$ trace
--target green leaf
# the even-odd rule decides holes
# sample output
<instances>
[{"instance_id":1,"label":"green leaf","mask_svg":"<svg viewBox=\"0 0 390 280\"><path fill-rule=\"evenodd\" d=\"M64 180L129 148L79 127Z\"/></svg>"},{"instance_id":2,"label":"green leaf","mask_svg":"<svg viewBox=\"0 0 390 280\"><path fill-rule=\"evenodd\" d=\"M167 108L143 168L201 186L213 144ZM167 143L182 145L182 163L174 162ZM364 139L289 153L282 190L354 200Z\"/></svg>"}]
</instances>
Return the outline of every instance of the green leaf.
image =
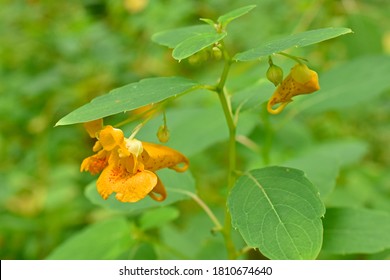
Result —
<instances>
[{"instance_id":1,"label":"green leaf","mask_svg":"<svg viewBox=\"0 0 390 280\"><path fill-rule=\"evenodd\" d=\"M304 111L308 113L318 113L330 110L344 110L358 104L364 104L373 99L390 87L390 79L387 77L390 72L390 56L385 55L372 56L362 57L346 63L321 75L320 80L321 90L317 93L294 104L296 111Z\"/></svg>"},{"instance_id":2,"label":"green leaf","mask_svg":"<svg viewBox=\"0 0 390 280\"><path fill-rule=\"evenodd\" d=\"M212 19L204 18L200 18L199 20L204 22L208 24L213 27L214 30L215 23Z\"/></svg>"},{"instance_id":3,"label":"green leaf","mask_svg":"<svg viewBox=\"0 0 390 280\"><path fill-rule=\"evenodd\" d=\"M214 32L199 34L189 38L185 40L176 46L173 51L172 55L175 59L179 61L188 57L221 40L228 34L224 32L222 33L218 33Z\"/></svg>"},{"instance_id":4,"label":"green leaf","mask_svg":"<svg viewBox=\"0 0 390 280\"><path fill-rule=\"evenodd\" d=\"M367 153L368 148L366 142L355 140L344 140L340 141L334 141L315 146L315 147L308 150L304 153L283 163L283 165L303 170L308 178L319 190L322 198L323 198L329 195L335 186L338 174L341 167L357 162Z\"/></svg>"},{"instance_id":5,"label":"green leaf","mask_svg":"<svg viewBox=\"0 0 390 280\"><path fill-rule=\"evenodd\" d=\"M386 170L382 170L376 165L364 164L355 168L350 168L343 173L342 180L332 193L326 200L326 205L330 207L359 207L363 208L368 206L372 209L375 209L390 212L389 194L388 189L390 178L390 173Z\"/></svg>"},{"instance_id":6,"label":"green leaf","mask_svg":"<svg viewBox=\"0 0 390 280\"><path fill-rule=\"evenodd\" d=\"M168 30L157 33L152 36L152 40L157 43L161 45L166 46L170 48L174 48L184 41L190 38L198 35L211 33L215 32L215 28L209 25L201 24L203 25L197 25Z\"/></svg>"},{"instance_id":7,"label":"green leaf","mask_svg":"<svg viewBox=\"0 0 390 280\"><path fill-rule=\"evenodd\" d=\"M172 259L177 260L178 256L181 259L188 259L195 260L199 259L203 260L216 259L226 259L227 257L226 250L222 235L216 234L210 234L210 230L215 226L205 213L194 211L183 220L181 224L172 223L160 228L161 243L167 246L171 250L161 251L160 259ZM210 251L208 255L206 250L214 250L214 253ZM215 213L219 209L212 209ZM175 254L175 252L180 252L181 254Z\"/></svg>"},{"instance_id":8,"label":"green leaf","mask_svg":"<svg viewBox=\"0 0 390 280\"><path fill-rule=\"evenodd\" d=\"M209 25L211 23L208 19L203 19L209 23L208 25L198 25L164 31L156 34L152 36L152 40L160 44L168 47L173 48L172 56L179 61L188 57L221 40L227 35L226 32L218 33L213 26Z\"/></svg>"},{"instance_id":9,"label":"green leaf","mask_svg":"<svg viewBox=\"0 0 390 280\"><path fill-rule=\"evenodd\" d=\"M96 182L93 182L86 187L85 194L88 199L94 204L119 212L132 213L141 210L168 205L183 200L191 198L187 193L189 192L194 193L195 191L195 182L190 172L178 173L172 170L165 169L158 171L158 175L166 188L167 194L167 198L162 202L158 202L149 197L149 196L135 203L122 203L115 199L115 194L111 195L106 201L101 197L97 191L96 186Z\"/></svg>"},{"instance_id":10,"label":"green leaf","mask_svg":"<svg viewBox=\"0 0 390 280\"><path fill-rule=\"evenodd\" d=\"M317 43L337 37L341 35L347 34L352 32L352 30L348 28L324 28L320 29L312 30L296 34L291 35L278 39L271 41L260 46L240 53L236 54L233 59L237 61L245 61L256 60L288 49L294 47L302 47Z\"/></svg>"},{"instance_id":11,"label":"green leaf","mask_svg":"<svg viewBox=\"0 0 390 280\"><path fill-rule=\"evenodd\" d=\"M142 80L113 90L108 94L95 98L89 103L68 114L57 122L56 126L73 124L78 123L82 123L127 111L133 110L146 105L162 101L170 97L174 97L180 94L196 89L198 85L194 81L179 77L161 77L157 78L151 78Z\"/></svg>"},{"instance_id":12,"label":"green leaf","mask_svg":"<svg viewBox=\"0 0 390 280\"><path fill-rule=\"evenodd\" d=\"M143 260L141 261L150 260L158 260L159 258L153 245L153 243L142 242L138 242L136 248L133 248L132 252L132 256L128 259L137 260Z\"/></svg>"},{"instance_id":13,"label":"green leaf","mask_svg":"<svg viewBox=\"0 0 390 280\"><path fill-rule=\"evenodd\" d=\"M326 155L326 154L318 156L309 152L283 163L284 166L286 166L299 169L305 172L308 179L317 187L322 198L328 196L332 191L335 186L336 182L340 169L340 165L336 163L333 155Z\"/></svg>"},{"instance_id":14,"label":"green leaf","mask_svg":"<svg viewBox=\"0 0 390 280\"><path fill-rule=\"evenodd\" d=\"M158 228L179 217L179 213L180 214L178 209L173 207L162 207L160 208L152 209L142 214L140 218L140 227L142 230L146 230L154 228Z\"/></svg>"},{"instance_id":15,"label":"green leaf","mask_svg":"<svg viewBox=\"0 0 390 280\"><path fill-rule=\"evenodd\" d=\"M233 227L239 230L244 239L249 246L258 248L267 257L271 259L312 259L316 258L320 250L322 242L322 227L321 218L324 214L325 208L319 197L318 191L310 181L305 177L303 172L296 169L281 167L268 167L250 171L239 178L228 199L228 204L232 218Z\"/></svg>"},{"instance_id":16,"label":"green leaf","mask_svg":"<svg viewBox=\"0 0 390 280\"><path fill-rule=\"evenodd\" d=\"M117 259L123 252L128 251L129 247L132 243L130 231L130 226L124 218L113 218L89 226L71 237L53 251L46 259L57 260L106 260Z\"/></svg>"},{"instance_id":17,"label":"green leaf","mask_svg":"<svg viewBox=\"0 0 390 280\"><path fill-rule=\"evenodd\" d=\"M256 5L248 5L234 10L223 15L218 18L218 22L224 27L225 27L233 20L242 16L246 14L250 11L256 7Z\"/></svg>"},{"instance_id":18,"label":"green leaf","mask_svg":"<svg viewBox=\"0 0 390 280\"><path fill-rule=\"evenodd\" d=\"M369 253L376 253L390 248L390 213L375 210L346 208L331 208L327 210L324 221L324 235L323 250L326 252L340 254Z\"/></svg>"}]
</instances>

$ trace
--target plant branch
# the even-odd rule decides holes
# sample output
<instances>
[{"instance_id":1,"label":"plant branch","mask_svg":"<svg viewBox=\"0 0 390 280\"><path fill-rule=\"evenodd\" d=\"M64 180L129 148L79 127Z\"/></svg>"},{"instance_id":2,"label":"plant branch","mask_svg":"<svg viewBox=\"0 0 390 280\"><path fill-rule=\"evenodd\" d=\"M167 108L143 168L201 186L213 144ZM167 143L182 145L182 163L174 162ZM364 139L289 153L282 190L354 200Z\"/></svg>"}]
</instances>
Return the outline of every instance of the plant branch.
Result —
<instances>
[{"instance_id":1,"label":"plant branch","mask_svg":"<svg viewBox=\"0 0 390 280\"><path fill-rule=\"evenodd\" d=\"M225 89L225 85L230 68L230 67L233 62L224 45L222 40L221 47L225 63L218 85L216 87L216 91L219 97L227 124L229 131L228 151L229 161L228 169L227 192L227 199L234 185L236 177L235 171L236 167L236 124L232 110L231 105L230 99ZM231 218L228 207L226 205L225 212L225 219L224 226L221 232L224 238L226 247L228 254L228 259L235 259L237 256L237 252L234 245L231 235L232 228L231 223Z\"/></svg>"},{"instance_id":2,"label":"plant branch","mask_svg":"<svg viewBox=\"0 0 390 280\"><path fill-rule=\"evenodd\" d=\"M182 190L174 190L172 191L182 193L186 195L187 195L193 199L206 213L209 216L210 220L214 223L215 227L213 230L215 231L219 231L223 228L221 224L217 218L211 210L203 200L197 195L191 192Z\"/></svg>"},{"instance_id":3,"label":"plant branch","mask_svg":"<svg viewBox=\"0 0 390 280\"><path fill-rule=\"evenodd\" d=\"M230 68L230 67L233 62L228 52L226 51L224 42L222 40L221 43L221 49L225 63L224 66L223 71L220 78L219 82L216 88L216 90L218 93L222 92L225 85Z\"/></svg>"},{"instance_id":4,"label":"plant branch","mask_svg":"<svg viewBox=\"0 0 390 280\"><path fill-rule=\"evenodd\" d=\"M284 52L279 52L278 54L282 55L291 59L295 61L300 64L302 64L302 63L301 59L302 60L307 62L307 59L300 57L294 56Z\"/></svg>"}]
</instances>

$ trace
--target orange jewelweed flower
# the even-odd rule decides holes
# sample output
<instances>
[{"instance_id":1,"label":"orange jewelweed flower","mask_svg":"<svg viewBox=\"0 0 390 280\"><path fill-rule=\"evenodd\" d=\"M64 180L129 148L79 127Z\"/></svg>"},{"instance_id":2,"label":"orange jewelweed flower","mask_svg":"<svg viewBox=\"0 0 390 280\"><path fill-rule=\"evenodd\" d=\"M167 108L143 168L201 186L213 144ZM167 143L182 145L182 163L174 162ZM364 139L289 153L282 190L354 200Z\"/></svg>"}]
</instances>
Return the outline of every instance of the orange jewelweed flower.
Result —
<instances>
[{"instance_id":1,"label":"orange jewelweed flower","mask_svg":"<svg viewBox=\"0 0 390 280\"><path fill-rule=\"evenodd\" d=\"M108 125L103 127L102 120L96 120L85 124L86 130L92 138L98 138L93 148L95 154L83 160L79 171L89 171L92 175L101 173L97 181L97 189L103 199L107 199L112 193L116 193L116 199L122 202L135 202L144 198L148 195L156 201L163 201L167 196L165 188L155 171L165 168L169 168L179 172L183 172L188 169L189 161L185 156L175 150L165 146L140 141L136 139L125 138L122 130L114 128Z\"/></svg>"},{"instance_id":2,"label":"orange jewelweed flower","mask_svg":"<svg viewBox=\"0 0 390 280\"><path fill-rule=\"evenodd\" d=\"M292 97L303 94L307 94L312 93L320 89L318 78L318 74L314 71L310 69L304 64L296 64L291 70L289 74L282 82L277 88L268 102L267 107L268 112L272 114L278 114L292 101ZM271 108L277 103L282 103L275 109Z\"/></svg>"}]
</instances>

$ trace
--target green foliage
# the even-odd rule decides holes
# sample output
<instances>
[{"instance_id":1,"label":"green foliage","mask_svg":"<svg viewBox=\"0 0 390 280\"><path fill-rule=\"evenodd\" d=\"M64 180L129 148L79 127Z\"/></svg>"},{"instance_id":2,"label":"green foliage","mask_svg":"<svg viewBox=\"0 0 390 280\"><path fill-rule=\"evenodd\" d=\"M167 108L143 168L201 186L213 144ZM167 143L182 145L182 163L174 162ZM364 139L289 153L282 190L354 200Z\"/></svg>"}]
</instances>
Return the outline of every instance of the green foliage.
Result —
<instances>
[{"instance_id":1,"label":"green foliage","mask_svg":"<svg viewBox=\"0 0 390 280\"><path fill-rule=\"evenodd\" d=\"M174 58L180 61L183 59L187 58L196 53L204 49L205 48L210 46L223 39L227 34L225 33L217 34L219 33L204 33L191 37L186 40L182 42L174 49L172 54Z\"/></svg>"},{"instance_id":2,"label":"green foliage","mask_svg":"<svg viewBox=\"0 0 390 280\"><path fill-rule=\"evenodd\" d=\"M193 156L222 141L228 137L228 131L224 125L222 108L214 106L198 108L194 108L190 105L185 108L173 108L165 112L169 121L168 126L171 133L171 137L167 145L179 150L188 156ZM246 135L250 133L256 124L254 120L255 115L251 112L246 112L240 115L240 121L237 128L240 134ZM162 121L157 118L148 123L139 133L138 136L146 141L155 141L156 137L156 128ZM189 145L187 143L197 143Z\"/></svg>"},{"instance_id":3,"label":"green foliage","mask_svg":"<svg viewBox=\"0 0 390 280\"><path fill-rule=\"evenodd\" d=\"M283 167L269 167L261 169L249 171L239 178L229 197L228 203L232 218L233 227L238 229L249 246L259 249L266 257L273 259L315 259L321 249L323 232L321 218L325 212L325 208L314 185L305 177L302 171Z\"/></svg>"},{"instance_id":4,"label":"green foliage","mask_svg":"<svg viewBox=\"0 0 390 280\"><path fill-rule=\"evenodd\" d=\"M388 259L390 250L388 234L390 222L389 132L390 86L388 75L390 69L388 31L390 6L380 2L364 1L352 6L330 1L290 1L280 5L274 1L242 1L233 0L189 1L145 1L143 6L136 6L134 1L97 1L61 2L0 0L0 73L2 77L0 88L0 159L0 253L1 259L224 259L228 258L319 259ZM166 145L179 151L189 158L190 167L184 174L165 169L156 171L169 194L164 202L157 202L148 197L136 203L120 203L112 194L106 201L97 193L95 177L78 172L83 158L91 155L94 143L83 129L80 123L104 117L104 124L119 125L127 137L138 129L137 140L157 142L156 132L165 122L171 135ZM268 115L265 105L276 88L266 78L268 56L287 73L295 62L288 58L293 57L318 72L321 91L296 98L278 116ZM223 222L230 212L232 216L232 228Z\"/></svg>"},{"instance_id":5,"label":"green foliage","mask_svg":"<svg viewBox=\"0 0 390 280\"><path fill-rule=\"evenodd\" d=\"M192 26L184 28L175 29L162 32L155 34L152 38L155 42L173 48L172 56L179 61L188 57L206 48L223 39L227 34L226 32L219 33L213 28L207 25L199 25L197 26Z\"/></svg>"},{"instance_id":6,"label":"green foliage","mask_svg":"<svg viewBox=\"0 0 390 280\"><path fill-rule=\"evenodd\" d=\"M176 48L180 44L185 41L193 37L199 36L203 34L212 34L216 31L212 26L206 25L196 25L192 26L173 29L156 33L152 36L152 40L157 43L170 48Z\"/></svg>"},{"instance_id":7,"label":"green foliage","mask_svg":"<svg viewBox=\"0 0 390 280\"><path fill-rule=\"evenodd\" d=\"M325 197L331 193L334 187L341 168L345 166L359 161L367 151L367 145L361 141L349 141L345 140L331 143L324 143L308 150L303 154L293 158L283 163L283 165L295 168L298 168L305 171L307 177L318 187L321 197Z\"/></svg>"},{"instance_id":8,"label":"green foliage","mask_svg":"<svg viewBox=\"0 0 390 280\"><path fill-rule=\"evenodd\" d=\"M221 26L220 30L216 30L212 25L213 21L208 19L200 19L210 24L212 26L203 25L193 26L165 31L155 34L152 38L156 43L173 48L172 57L180 61L183 59L187 58L196 53L222 40L227 34L223 29L227 26L228 23L237 18L242 16L247 13L255 7L255 5L252 5L243 7L228 13L218 18L218 22Z\"/></svg>"},{"instance_id":9,"label":"green foliage","mask_svg":"<svg viewBox=\"0 0 390 280\"><path fill-rule=\"evenodd\" d=\"M234 59L238 61L245 61L256 60L273 54L278 53L293 47L303 47L314 44L337 37L341 35L347 34L352 32L352 30L348 28L324 28L322 29L312 30L292 35L269 42L262 45L258 47L239 53L235 55Z\"/></svg>"},{"instance_id":10,"label":"green foliage","mask_svg":"<svg viewBox=\"0 0 390 280\"><path fill-rule=\"evenodd\" d=\"M322 89L325 94L321 94L314 96L309 100L302 101L298 108L301 111L305 111L316 114L331 110L343 110L374 99L384 91L390 87L390 81L384 77L390 70L390 57L385 55L372 56L364 57L353 60L327 72L322 76L321 81Z\"/></svg>"},{"instance_id":11,"label":"green foliage","mask_svg":"<svg viewBox=\"0 0 390 280\"><path fill-rule=\"evenodd\" d=\"M104 260L117 259L124 252L128 250L127 248L132 245L132 241L130 233L130 224L123 218L112 218L114 219L107 220L91 225L80 232L73 235L73 237L69 239L54 250L47 258L53 260L62 260L60 259L69 260Z\"/></svg>"},{"instance_id":12,"label":"green foliage","mask_svg":"<svg viewBox=\"0 0 390 280\"><path fill-rule=\"evenodd\" d=\"M324 240L323 251L335 254L373 253L380 252L390 248L390 238L389 234L390 226L390 217L389 213L380 211L366 209L352 208L330 208L327 211L324 221Z\"/></svg>"},{"instance_id":13,"label":"green foliage","mask_svg":"<svg viewBox=\"0 0 390 280\"><path fill-rule=\"evenodd\" d=\"M56 125L66 125L86 122L116 114L122 112L130 111L149 104L153 104L171 97L196 89L197 84L187 79L176 77L172 77L168 78L152 78L143 80L139 82L131 84L112 90L109 94L98 97L82 107L76 110L59 120Z\"/></svg>"},{"instance_id":14,"label":"green foliage","mask_svg":"<svg viewBox=\"0 0 390 280\"><path fill-rule=\"evenodd\" d=\"M140 228L143 230L148 230L154 228L158 228L177 218L178 217L180 213L179 212L176 208L170 207L165 207L163 208L153 209L143 214L140 218Z\"/></svg>"},{"instance_id":15,"label":"green foliage","mask_svg":"<svg viewBox=\"0 0 390 280\"><path fill-rule=\"evenodd\" d=\"M238 18L246 14L256 7L256 5L248 5L250 6L245 6L232 11L225 14L219 17L218 18L218 23L224 28L233 20Z\"/></svg>"}]
</instances>

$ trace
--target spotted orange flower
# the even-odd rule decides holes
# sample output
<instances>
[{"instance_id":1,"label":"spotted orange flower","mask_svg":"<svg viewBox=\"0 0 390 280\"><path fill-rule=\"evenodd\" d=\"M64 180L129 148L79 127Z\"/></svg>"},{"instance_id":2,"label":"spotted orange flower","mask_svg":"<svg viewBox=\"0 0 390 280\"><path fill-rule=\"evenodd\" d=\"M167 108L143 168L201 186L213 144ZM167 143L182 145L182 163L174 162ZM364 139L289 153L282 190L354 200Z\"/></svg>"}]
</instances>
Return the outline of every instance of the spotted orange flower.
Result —
<instances>
[{"instance_id":1,"label":"spotted orange flower","mask_svg":"<svg viewBox=\"0 0 390 280\"><path fill-rule=\"evenodd\" d=\"M304 64L296 64L291 70L289 74L276 89L272 96L269 100L267 105L267 109L269 113L274 114L278 114L292 101L292 97L303 94L307 94L312 93L320 89L318 81L318 76L316 72L310 69ZM272 106L281 103L275 110Z\"/></svg>"},{"instance_id":2,"label":"spotted orange flower","mask_svg":"<svg viewBox=\"0 0 390 280\"><path fill-rule=\"evenodd\" d=\"M148 195L156 201L163 201L167 196L165 188L155 171L165 168L169 168L179 172L183 172L188 168L189 162L187 158L177 151L168 147L152 143L142 142L136 139L125 138L122 130L114 128L111 126L103 126L101 120L85 123L86 130L92 138L98 138L92 150L97 153L83 160L80 169L82 171L89 171L92 175L101 173L97 181L97 189L100 195L106 200L112 193L116 193L115 198L122 202L135 202L144 198Z\"/></svg>"}]
</instances>

